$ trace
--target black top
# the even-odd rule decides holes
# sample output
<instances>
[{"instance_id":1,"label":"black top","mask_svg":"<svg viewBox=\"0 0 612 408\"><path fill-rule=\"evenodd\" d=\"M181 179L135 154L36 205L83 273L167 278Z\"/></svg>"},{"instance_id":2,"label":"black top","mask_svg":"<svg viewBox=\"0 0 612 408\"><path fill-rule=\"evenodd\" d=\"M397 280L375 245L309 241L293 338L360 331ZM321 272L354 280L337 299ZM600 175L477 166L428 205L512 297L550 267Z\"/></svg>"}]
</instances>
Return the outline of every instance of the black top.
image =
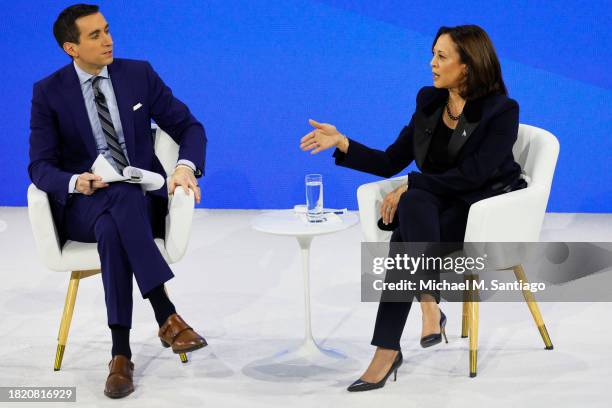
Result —
<instances>
[{"instance_id":1,"label":"black top","mask_svg":"<svg viewBox=\"0 0 612 408\"><path fill-rule=\"evenodd\" d=\"M442 118L441 114L439 122L432 137L426 158L423 168L424 172L432 174L439 174L448 170L453 167L453 163L448 154L448 145L454 130L448 127Z\"/></svg>"},{"instance_id":2,"label":"black top","mask_svg":"<svg viewBox=\"0 0 612 408\"><path fill-rule=\"evenodd\" d=\"M492 93L476 99L466 101L462 117L448 144L448 156L453 158L454 165L442 173L434 174L425 171L424 166L430 149L431 139L437 128L449 95L448 90L431 87L424 87L417 94L416 109L408 125L404 127L394 142L384 150L372 149L351 138L347 154L336 150L334 154L336 164L383 177L392 177L404 169L414 161L421 172L413 171L408 174L410 187L423 190L439 196L451 196L456 197L469 204L506 192L507 185L516 190L515 186L520 180L521 168L514 160L512 149L517 137L519 125L519 107L517 102L499 93Z\"/></svg>"}]
</instances>

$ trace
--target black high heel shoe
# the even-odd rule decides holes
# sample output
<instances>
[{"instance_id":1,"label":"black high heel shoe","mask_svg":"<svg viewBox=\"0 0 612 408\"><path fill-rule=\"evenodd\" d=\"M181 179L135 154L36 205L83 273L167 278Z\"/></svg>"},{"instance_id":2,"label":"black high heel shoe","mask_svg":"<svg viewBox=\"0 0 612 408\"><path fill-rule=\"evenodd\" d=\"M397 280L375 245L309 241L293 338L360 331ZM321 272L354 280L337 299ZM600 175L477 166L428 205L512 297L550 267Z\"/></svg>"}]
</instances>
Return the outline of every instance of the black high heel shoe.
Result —
<instances>
[{"instance_id":1,"label":"black high heel shoe","mask_svg":"<svg viewBox=\"0 0 612 408\"><path fill-rule=\"evenodd\" d=\"M391 373L394 373L394 381L398 380L397 379L397 369L401 366L403 361L403 357L401 351L399 351L392 365L389 370L385 375L382 380L376 383L370 383L359 379L350 385L347 389L350 392L354 392L367 391L376 389L384 387L387 380Z\"/></svg>"},{"instance_id":2,"label":"black high heel shoe","mask_svg":"<svg viewBox=\"0 0 612 408\"><path fill-rule=\"evenodd\" d=\"M442 336L444 336L445 342L448 343L447 337L445 331L445 327L447 319L444 313L440 309L441 316L440 320L440 324L441 332L432 334L422 337L420 341L420 345L424 348L430 347L442 342Z\"/></svg>"}]
</instances>

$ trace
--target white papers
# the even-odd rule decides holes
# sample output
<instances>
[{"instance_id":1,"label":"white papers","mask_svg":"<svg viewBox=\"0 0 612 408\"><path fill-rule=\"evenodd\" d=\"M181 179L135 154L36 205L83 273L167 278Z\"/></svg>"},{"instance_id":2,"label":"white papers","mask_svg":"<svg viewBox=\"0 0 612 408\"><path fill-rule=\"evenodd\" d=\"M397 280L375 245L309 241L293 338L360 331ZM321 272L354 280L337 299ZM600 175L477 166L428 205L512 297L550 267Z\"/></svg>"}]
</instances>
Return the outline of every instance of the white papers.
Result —
<instances>
[{"instance_id":1,"label":"white papers","mask_svg":"<svg viewBox=\"0 0 612 408\"><path fill-rule=\"evenodd\" d=\"M332 213L327 213L321 216L320 220L316 222L310 222L306 213L302 213L296 212L296 214L304 224L309 225L335 224L338 224L343 222L341 217L339 215Z\"/></svg>"},{"instance_id":2,"label":"white papers","mask_svg":"<svg viewBox=\"0 0 612 408\"><path fill-rule=\"evenodd\" d=\"M347 213L348 209L346 208L340 209L324 208L322 212L324 214L328 214L332 213L338 215L342 215ZM307 214L307 208L305 204L298 204L300 205L295 205L293 209L295 213L300 214Z\"/></svg>"},{"instance_id":3,"label":"white papers","mask_svg":"<svg viewBox=\"0 0 612 408\"><path fill-rule=\"evenodd\" d=\"M146 170L130 166L124 167L123 174L119 174L116 170L106 159L102 154L99 154L92 166L92 173L101 177L103 182L109 183L114 182L124 182L140 184L144 191L152 191L160 189L164 183L164 179L160 174Z\"/></svg>"},{"instance_id":4,"label":"white papers","mask_svg":"<svg viewBox=\"0 0 612 408\"><path fill-rule=\"evenodd\" d=\"M342 220L340 216L334 213L328 213L324 214L325 219L325 223L330 224L335 224L342 223Z\"/></svg>"}]
</instances>

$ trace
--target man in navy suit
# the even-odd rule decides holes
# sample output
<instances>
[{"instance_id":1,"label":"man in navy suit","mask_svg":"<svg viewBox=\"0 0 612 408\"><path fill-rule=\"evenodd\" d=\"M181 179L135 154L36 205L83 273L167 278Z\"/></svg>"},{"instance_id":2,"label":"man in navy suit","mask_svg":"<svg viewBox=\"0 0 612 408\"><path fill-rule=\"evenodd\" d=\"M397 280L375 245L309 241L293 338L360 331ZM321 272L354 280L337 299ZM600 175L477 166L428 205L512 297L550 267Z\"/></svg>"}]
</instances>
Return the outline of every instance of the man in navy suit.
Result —
<instances>
[{"instance_id":1,"label":"man in navy suit","mask_svg":"<svg viewBox=\"0 0 612 408\"><path fill-rule=\"evenodd\" d=\"M194 193L196 202L200 201L200 190L196 179L203 174L206 140L204 129L183 103L176 99L148 62L113 58L113 44L108 24L96 5L77 4L66 8L58 17L53 27L54 35L59 45L72 59L71 63L35 84L32 98L29 175L35 185L48 194L53 214L61 239L98 243L108 320L113 342L110 372L106 382L105 394L112 398L124 397L133 391L131 352L129 342L132 313L132 276L136 280L142 295L150 300L159 326L159 336L164 346L171 347L175 353L183 353L205 347L207 342L184 322L166 294L163 284L174 276L154 243L154 237L163 235L163 220L167 210L167 196L178 186ZM163 168L155 155L150 126L151 118L180 145L177 166L167 187L144 194L138 185L123 183L106 184L89 169L100 153L120 172L129 165L159 173L166 178Z\"/></svg>"}]
</instances>

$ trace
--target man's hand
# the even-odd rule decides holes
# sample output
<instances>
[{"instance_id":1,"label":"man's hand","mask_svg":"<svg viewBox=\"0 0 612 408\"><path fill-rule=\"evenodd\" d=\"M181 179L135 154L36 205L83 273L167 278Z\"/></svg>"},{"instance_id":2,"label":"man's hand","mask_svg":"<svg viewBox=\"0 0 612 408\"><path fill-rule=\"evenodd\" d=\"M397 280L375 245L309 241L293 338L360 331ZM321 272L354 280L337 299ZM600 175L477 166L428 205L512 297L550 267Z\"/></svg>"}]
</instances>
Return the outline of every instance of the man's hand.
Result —
<instances>
[{"instance_id":1,"label":"man's hand","mask_svg":"<svg viewBox=\"0 0 612 408\"><path fill-rule=\"evenodd\" d=\"M314 154L332 147L336 147L344 153L346 153L348 149L348 139L338 131L334 125L323 123L319 123L309 118L309 122L315 129L300 139L300 148L304 151L312 150L310 154Z\"/></svg>"},{"instance_id":2,"label":"man's hand","mask_svg":"<svg viewBox=\"0 0 612 408\"><path fill-rule=\"evenodd\" d=\"M101 177L88 172L85 172L78 176L77 180L75 184L75 189L79 192L85 195L92 195L97 189L109 187L107 183L103 182Z\"/></svg>"},{"instance_id":3,"label":"man's hand","mask_svg":"<svg viewBox=\"0 0 612 408\"><path fill-rule=\"evenodd\" d=\"M402 194L408 190L408 185L403 185L392 191L386 195L381 206L381 215L384 225L390 224L393 220Z\"/></svg>"},{"instance_id":4,"label":"man's hand","mask_svg":"<svg viewBox=\"0 0 612 408\"><path fill-rule=\"evenodd\" d=\"M196 203L200 203L201 195L201 191L199 187L193 171L189 167L182 165L178 165L175 170L168 185L168 189L170 194L174 193L174 191L177 186L181 186L184 190L187 195L189 193L187 189L191 189L195 195L195 199Z\"/></svg>"}]
</instances>

